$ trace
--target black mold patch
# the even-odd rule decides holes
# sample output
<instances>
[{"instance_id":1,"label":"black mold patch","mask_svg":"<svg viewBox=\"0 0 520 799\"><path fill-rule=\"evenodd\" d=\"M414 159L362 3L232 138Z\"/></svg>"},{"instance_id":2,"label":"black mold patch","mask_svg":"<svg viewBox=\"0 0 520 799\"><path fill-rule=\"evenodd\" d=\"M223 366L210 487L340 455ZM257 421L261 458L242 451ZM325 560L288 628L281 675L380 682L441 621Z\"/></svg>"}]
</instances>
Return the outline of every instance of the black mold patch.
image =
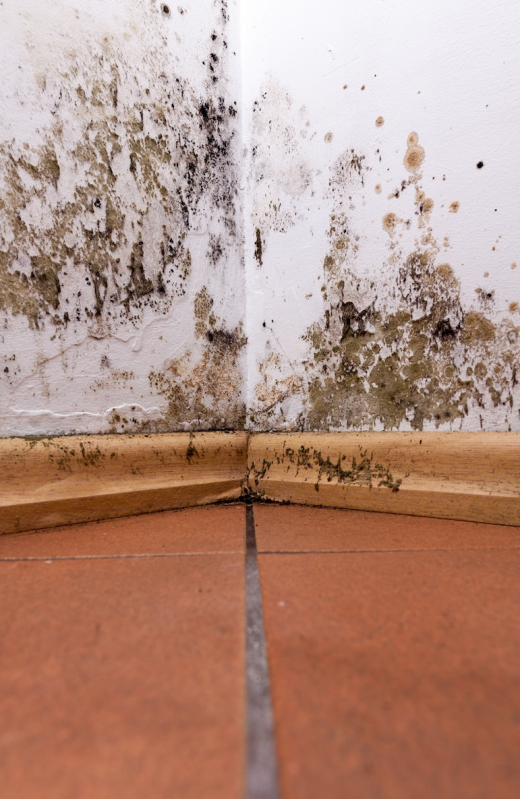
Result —
<instances>
[{"instance_id":1,"label":"black mold patch","mask_svg":"<svg viewBox=\"0 0 520 799\"><path fill-rule=\"evenodd\" d=\"M402 478L395 480L388 467L374 461L373 453L369 454L360 447L358 457L354 456L347 463L347 456L339 454L336 461L331 461L330 456L324 457L321 452L316 450L312 447L307 448L303 446L296 450L288 447L284 449L284 454L292 464L296 465L296 475L302 469L318 469L317 490L323 477L328 482L351 485L364 485L371 488L375 485L388 488L394 493L398 491L403 481Z\"/></svg>"},{"instance_id":2,"label":"black mold patch","mask_svg":"<svg viewBox=\"0 0 520 799\"><path fill-rule=\"evenodd\" d=\"M263 252L261 232L259 228L256 228L255 235L255 250L254 255L257 262L259 266L263 266Z\"/></svg>"},{"instance_id":3,"label":"black mold patch","mask_svg":"<svg viewBox=\"0 0 520 799\"><path fill-rule=\"evenodd\" d=\"M197 225L197 214L210 211L214 225L224 229L212 257L215 264L235 242L236 223L237 170L234 144L236 123L228 109L236 104L226 93L222 37L208 41L208 88L204 95L176 72L159 28L153 60L164 69L151 80L145 61L138 63L113 43L92 41L92 58L86 63L71 56L62 76L43 89L42 105L53 108L53 124L39 132L40 144L30 146L18 140L0 144L0 212L3 224L0 240L0 312L25 316L34 328L50 322L59 328L73 324L100 327L107 332L123 324L138 324L146 307L161 315L168 312L176 298L185 294L191 270L191 257L186 238ZM147 23L152 31L161 18L149 8ZM163 16L172 14L170 5L160 5Z\"/></svg>"}]
</instances>

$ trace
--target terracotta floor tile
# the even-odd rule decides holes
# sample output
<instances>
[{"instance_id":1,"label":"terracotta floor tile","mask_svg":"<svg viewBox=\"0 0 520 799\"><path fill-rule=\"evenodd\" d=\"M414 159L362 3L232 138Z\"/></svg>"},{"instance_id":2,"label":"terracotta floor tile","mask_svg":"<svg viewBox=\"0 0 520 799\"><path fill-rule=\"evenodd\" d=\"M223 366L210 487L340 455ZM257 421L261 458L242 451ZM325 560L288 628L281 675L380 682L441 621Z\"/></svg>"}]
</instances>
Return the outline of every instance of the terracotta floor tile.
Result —
<instances>
[{"instance_id":1,"label":"terracotta floor tile","mask_svg":"<svg viewBox=\"0 0 520 799\"><path fill-rule=\"evenodd\" d=\"M520 551L474 551L259 555L283 799L518 799L520 789ZM262 508L261 520L269 517Z\"/></svg>"},{"instance_id":2,"label":"terracotta floor tile","mask_svg":"<svg viewBox=\"0 0 520 799\"><path fill-rule=\"evenodd\" d=\"M146 554L223 552L243 552L245 548L245 508L240 505L193 508L177 511L156 513L92 523L81 524L40 531L0 536L0 560L5 558L95 556Z\"/></svg>"},{"instance_id":3,"label":"terracotta floor tile","mask_svg":"<svg viewBox=\"0 0 520 799\"><path fill-rule=\"evenodd\" d=\"M232 555L0 563L1 652L0 669L0 793L3 799L231 799L242 798L244 735L244 557ZM236 518L237 510L218 509L220 520Z\"/></svg>"},{"instance_id":4,"label":"terracotta floor tile","mask_svg":"<svg viewBox=\"0 0 520 799\"><path fill-rule=\"evenodd\" d=\"M369 512L315 508L300 506L259 505L255 506L257 542L259 551L286 552L392 550L415 549L457 549L520 547L520 529L513 527Z\"/></svg>"}]
</instances>

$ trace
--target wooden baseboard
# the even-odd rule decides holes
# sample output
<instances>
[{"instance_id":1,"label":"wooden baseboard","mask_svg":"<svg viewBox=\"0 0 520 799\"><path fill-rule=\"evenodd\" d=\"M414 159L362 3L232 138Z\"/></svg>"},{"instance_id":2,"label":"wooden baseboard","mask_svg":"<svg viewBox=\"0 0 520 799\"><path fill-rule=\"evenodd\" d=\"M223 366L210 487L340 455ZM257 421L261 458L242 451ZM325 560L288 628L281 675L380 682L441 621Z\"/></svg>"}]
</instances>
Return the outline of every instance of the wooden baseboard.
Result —
<instances>
[{"instance_id":1,"label":"wooden baseboard","mask_svg":"<svg viewBox=\"0 0 520 799\"><path fill-rule=\"evenodd\" d=\"M240 498L245 481L247 457L247 434L243 432L231 433L215 433L118 436L88 436L42 439L0 439L0 534L185 507Z\"/></svg>"},{"instance_id":2,"label":"wooden baseboard","mask_svg":"<svg viewBox=\"0 0 520 799\"><path fill-rule=\"evenodd\" d=\"M265 499L281 502L445 518L520 526L520 433L350 433L292 434L258 434L251 438L248 451L249 483L254 493Z\"/></svg>"},{"instance_id":3,"label":"wooden baseboard","mask_svg":"<svg viewBox=\"0 0 520 799\"><path fill-rule=\"evenodd\" d=\"M120 436L88 436L41 439L0 439L0 533L8 533L212 503L246 497L250 499L484 522L520 526L520 433L300 433L251 435L238 432Z\"/></svg>"}]
</instances>

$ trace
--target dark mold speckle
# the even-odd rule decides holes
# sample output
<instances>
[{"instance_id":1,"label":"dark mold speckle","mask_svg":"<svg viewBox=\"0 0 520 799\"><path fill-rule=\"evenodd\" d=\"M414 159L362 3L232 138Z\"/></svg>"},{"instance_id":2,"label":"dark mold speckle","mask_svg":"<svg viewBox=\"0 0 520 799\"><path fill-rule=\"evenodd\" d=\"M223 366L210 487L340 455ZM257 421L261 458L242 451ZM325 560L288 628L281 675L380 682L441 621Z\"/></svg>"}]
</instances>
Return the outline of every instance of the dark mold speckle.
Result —
<instances>
[{"instance_id":1,"label":"dark mold speckle","mask_svg":"<svg viewBox=\"0 0 520 799\"><path fill-rule=\"evenodd\" d=\"M220 260L236 235L237 169L234 144L235 124L227 109L235 105L222 91L212 88L224 67L217 44L211 43L207 89L205 97L167 67L150 83L146 65L132 64L121 50L105 42L102 49L93 42L93 56L88 65L71 57L68 80L59 82L52 98L54 123L41 131L41 145L30 147L14 141L0 145L0 209L8 235L0 243L0 312L25 316L34 328L50 322L59 329L71 324L109 331L123 324L139 324L146 306L158 314L166 314L177 297L184 295L191 270L191 255L186 243L201 207L211 206L215 222L225 231L211 248L213 264ZM157 63L169 61L160 42L154 55ZM76 181L62 180L65 165L75 171ZM162 236L156 226L151 228L150 219L162 219ZM161 4L163 15L172 13L169 5ZM28 216L26 208L37 209Z\"/></svg>"},{"instance_id":2,"label":"dark mold speckle","mask_svg":"<svg viewBox=\"0 0 520 799\"><path fill-rule=\"evenodd\" d=\"M260 229L256 227L255 236L255 248L254 255L257 262L259 266L263 266L263 255L262 238Z\"/></svg>"}]
</instances>

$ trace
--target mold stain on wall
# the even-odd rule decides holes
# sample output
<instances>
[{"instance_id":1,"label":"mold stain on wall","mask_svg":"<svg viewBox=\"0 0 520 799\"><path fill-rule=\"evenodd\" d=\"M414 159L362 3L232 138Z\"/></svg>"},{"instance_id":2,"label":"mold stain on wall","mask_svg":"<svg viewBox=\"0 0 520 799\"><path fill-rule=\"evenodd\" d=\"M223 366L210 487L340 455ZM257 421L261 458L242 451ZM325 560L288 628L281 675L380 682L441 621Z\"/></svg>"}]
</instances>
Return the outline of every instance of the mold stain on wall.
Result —
<instances>
[{"instance_id":1,"label":"mold stain on wall","mask_svg":"<svg viewBox=\"0 0 520 799\"><path fill-rule=\"evenodd\" d=\"M241 398L242 368L242 352L247 342L241 325L229 331L213 311L214 302L204 286L196 296L194 304L195 330L200 352L188 353L180 359L173 360L160 372L152 370L149 375L150 384L154 391L167 400L167 410L161 419L144 423L141 427L141 432L165 432L182 427L183 423L190 422L190 429L230 430L243 428L245 423L245 404Z\"/></svg>"},{"instance_id":2,"label":"mold stain on wall","mask_svg":"<svg viewBox=\"0 0 520 799\"><path fill-rule=\"evenodd\" d=\"M442 261L441 250L428 224L434 205L422 189L420 168L426 156L415 132L409 136L403 163L412 176L402 183L416 187L413 201L417 232L411 249L402 245L399 232L411 229L413 219L401 219L391 210L383 216L383 228L388 232L387 254L378 277L368 278L362 269L359 239L349 213L354 192L358 198L363 196L364 177L370 166L352 150L346 151L331 168L328 195L333 203L328 234L329 247L323 263L323 316L309 327L303 336L309 348L301 383L292 382L293 393L300 398L303 407L292 428L305 430L366 429L460 429L471 412L479 414L482 427L484 414L492 408L498 411L501 424L510 424L519 417L518 371L520 364L520 329L509 316L498 320L491 312L494 297L479 296L478 305L463 307L459 282L451 265ZM256 392L258 407L253 410L267 428L277 427L284 414L281 404L288 394L279 397L279 404L263 401L261 381Z\"/></svg>"},{"instance_id":3,"label":"mold stain on wall","mask_svg":"<svg viewBox=\"0 0 520 799\"><path fill-rule=\"evenodd\" d=\"M26 139L13 137L0 143L0 310L7 341L11 318L24 316L28 327L47 340L92 337L127 336L147 319L164 317L200 287L200 252L195 263L189 236L206 231L209 243L205 259L212 269L223 269L230 254L235 261L241 244L238 227L237 101L230 96L227 75L227 2L216 3L215 26L207 38L207 53L198 53L203 77L194 85L173 50L166 27L176 23L160 4L140 4L130 47L125 44L130 34L102 38L86 30L88 59L69 50L58 55L54 72L36 78L34 103L49 119ZM236 383L228 385L229 410L222 394L219 407L227 426L239 425L236 397L240 390ZM223 326L212 329L213 340L204 340L206 364L229 348ZM182 422L196 415L189 390L184 396ZM169 408L162 426L181 419ZM196 373L203 382L210 367L200 367Z\"/></svg>"},{"instance_id":4,"label":"mold stain on wall","mask_svg":"<svg viewBox=\"0 0 520 799\"><path fill-rule=\"evenodd\" d=\"M255 241L254 255L258 266L262 266L263 254L270 231L284 233L294 226L301 213L299 205L301 198L312 185L314 171L302 153L302 144L314 138L316 133L311 131L306 106L297 107L288 91L274 77L269 77L263 85L260 94L253 104L251 138L251 182L253 193L252 221Z\"/></svg>"}]
</instances>

